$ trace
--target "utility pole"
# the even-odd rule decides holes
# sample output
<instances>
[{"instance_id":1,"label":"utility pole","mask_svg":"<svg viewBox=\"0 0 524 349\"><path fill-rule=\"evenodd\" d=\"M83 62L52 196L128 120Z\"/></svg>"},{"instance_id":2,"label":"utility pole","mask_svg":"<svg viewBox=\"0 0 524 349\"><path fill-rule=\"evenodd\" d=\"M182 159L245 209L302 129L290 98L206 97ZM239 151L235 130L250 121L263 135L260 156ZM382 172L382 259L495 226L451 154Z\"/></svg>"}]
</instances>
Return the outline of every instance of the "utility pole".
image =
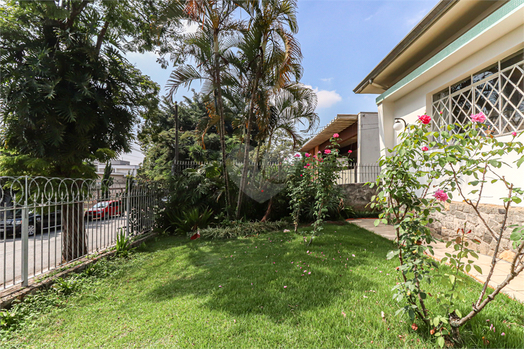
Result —
<instances>
[{"instance_id":1,"label":"utility pole","mask_svg":"<svg viewBox=\"0 0 524 349\"><path fill-rule=\"evenodd\" d=\"M178 105L176 100L175 102L175 156L172 167L172 173L173 177L176 174L178 166L179 156L179 126L178 109Z\"/></svg>"}]
</instances>

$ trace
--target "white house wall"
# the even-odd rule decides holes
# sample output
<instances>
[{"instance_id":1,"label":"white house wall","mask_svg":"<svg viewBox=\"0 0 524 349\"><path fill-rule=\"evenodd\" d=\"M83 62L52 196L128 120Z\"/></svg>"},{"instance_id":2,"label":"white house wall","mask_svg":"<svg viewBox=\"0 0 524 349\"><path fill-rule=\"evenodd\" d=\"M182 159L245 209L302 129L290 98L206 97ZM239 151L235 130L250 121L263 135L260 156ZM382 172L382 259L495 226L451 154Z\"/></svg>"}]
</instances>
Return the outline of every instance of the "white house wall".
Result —
<instances>
[{"instance_id":1,"label":"white house wall","mask_svg":"<svg viewBox=\"0 0 524 349\"><path fill-rule=\"evenodd\" d=\"M418 77L398 91L386 97L378 107L379 113L379 129L381 153L385 155L385 147L390 148L397 144L399 133L393 130L393 118L402 118L409 124L415 123L418 116L427 112L430 116L432 112L431 101L433 94L509 55L524 46L524 24L515 27L515 20L519 19L512 16L512 22L508 24L512 29L508 33L507 28L503 23L496 26L457 52L451 55L428 71ZM500 196L508 195L501 184L486 188L481 202L492 204L501 204ZM503 174L517 186L524 187L524 167L519 170L515 168L505 168ZM498 136L499 141L511 141L513 137L509 135ZM512 163L518 158L514 156L501 159L508 163ZM524 22L524 8L520 13L520 22ZM459 201L458 193L454 193L454 199ZM521 137L520 141L524 142L524 137ZM477 197L472 195L472 199ZM524 202L520 206L524 207Z\"/></svg>"},{"instance_id":2,"label":"white house wall","mask_svg":"<svg viewBox=\"0 0 524 349\"><path fill-rule=\"evenodd\" d=\"M380 147L379 140L377 136L378 130L378 118L376 113L372 113L368 114L360 112L358 122L358 155L359 163L366 164L372 164L376 163L380 156Z\"/></svg>"}]
</instances>

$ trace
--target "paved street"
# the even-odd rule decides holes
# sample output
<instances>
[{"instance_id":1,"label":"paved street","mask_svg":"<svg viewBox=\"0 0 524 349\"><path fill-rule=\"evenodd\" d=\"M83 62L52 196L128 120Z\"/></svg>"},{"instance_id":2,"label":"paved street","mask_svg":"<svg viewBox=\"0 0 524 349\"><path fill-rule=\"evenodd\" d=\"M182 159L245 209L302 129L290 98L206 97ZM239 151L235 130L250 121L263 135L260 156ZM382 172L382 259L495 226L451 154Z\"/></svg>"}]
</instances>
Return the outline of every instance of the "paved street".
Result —
<instances>
[{"instance_id":1,"label":"paved street","mask_svg":"<svg viewBox=\"0 0 524 349\"><path fill-rule=\"evenodd\" d=\"M57 227L49 230L40 231L34 236L29 237L29 276L37 275L60 266L62 261L61 251L62 243L62 238L61 227ZM21 278L22 258L22 243L21 238L11 239L0 240L0 287L4 288L13 284L13 280L19 282ZM87 242L88 251L92 253L105 248L115 243L119 229L126 226L126 215L103 221L89 221L86 226Z\"/></svg>"}]
</instances>

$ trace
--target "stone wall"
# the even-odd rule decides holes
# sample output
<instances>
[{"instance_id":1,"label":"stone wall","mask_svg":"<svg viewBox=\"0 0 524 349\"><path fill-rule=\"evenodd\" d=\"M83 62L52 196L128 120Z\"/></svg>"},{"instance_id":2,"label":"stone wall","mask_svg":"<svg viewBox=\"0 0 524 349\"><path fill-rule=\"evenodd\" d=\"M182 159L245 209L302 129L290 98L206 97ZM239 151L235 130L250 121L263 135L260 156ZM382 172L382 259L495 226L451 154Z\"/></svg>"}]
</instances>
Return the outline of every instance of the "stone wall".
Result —
<instances>
[{"instance_id":1,"label":"stone wall","mask_svg":"<svg viewBox=\"0 0 524 349\"><path fill-rule=\"evenodd\" d=\"M493 256L495 246L496 242L486 228L471 206L463 202L453 202L451 203L446 203L445 208L442 212L435 212L432 217L438 220L429 226L437 236L442 238L447 241L457 237L457 229L463 228L466 222L466 230L471 230L470 239L480 239L481 243L475 247L468 246L483 254ZM480 204L478 208L485 220L495 232L500 231L501 226L504 216L504 210L502 206L486 204ZM506 228L503 234L502 242L499 249L498 257L507 260L511 260L514 255L511 242L509 238L513 228ZM524 208L512 207L509 211L506 227L514 224L524 224Z\"/></svg>"},{"instance_id":2,"label":"stone wall","mask_svg":"<svg viewBox=\"0 0 524 349\"><path fill-rule=\"evenodd\" d=\"M342 196L344 200L345 205L353 208L356 212L369 211L373 210L367 205L371 202L371 197L376 194L376 188L371 188L364 183L354 183L350 184L346 184L340 185L343 193Z\"/></svg>"}]
</instances>

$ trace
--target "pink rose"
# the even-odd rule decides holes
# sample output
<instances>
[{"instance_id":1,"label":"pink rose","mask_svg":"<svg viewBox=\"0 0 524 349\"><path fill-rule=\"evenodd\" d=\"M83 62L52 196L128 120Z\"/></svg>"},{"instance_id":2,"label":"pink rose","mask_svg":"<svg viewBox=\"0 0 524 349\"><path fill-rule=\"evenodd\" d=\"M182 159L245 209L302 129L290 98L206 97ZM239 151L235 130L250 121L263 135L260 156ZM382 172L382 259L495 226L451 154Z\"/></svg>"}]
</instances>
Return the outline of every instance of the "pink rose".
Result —
<instances>
[{"instance_id":1,"label":"pink rose","mask_svg":"<svg viewBox=\"0 0 524 349\"><path fill-rule=\"evenodd\" d=\"M426 146L423 146L422 149L422 151L427 151L430 149Z\"/></svg>"},{"instance_id":2,"label":"pink rose","mask_svg":"<svg viewBox=\"0 0 524 349\"><path fill-rule=\"evenodd\" d=\"M474 122L482 123L486 120L486 116L481 112L477 114L472 114L471 116L471 120Z\"/></svg>"},{"instance_id":3,"label":"pink rose","mask_svg":"<svg viewBox=\"0 0 524 349\"><path fill-rule=\"evenodd\" d=\"M301 156L299 154L295 154L294 157L297 158Z\"/></svg>"},{"instance_id":4,"label":"pink rose","mask_svg":"<svg viewBox=\"0 0 524 349\"><path fill-rule=\"evenodd\" d=\"M351 154L352 152L352 150L348 150L348 154Z\"/></svg>"},{"instance_id":5,"label":"pink rose","mask_svg":"<svg viewBox=\"0 0 524 349\"><path fill-rule=\"evenodd\" d=\"M334 133L336 134L333 134L333 138L339 138L339 134L338 133Z\"/></svg>"},{"instance_id":6,"label":"pink rose","mask_svg":"<svg viewBox=\"0 0 524 349\"><path fill-rule=\"evenodd\" d=\"M311 155L312 154L306 153L305 152L305 157L309 158Z\"/></svg>"},{"instance_id":7,"label":"pink rose","mask_svg":"<svg viewBox=\"0 0 524 349\"><path fill-rule=\"evenodd\" d=\"M442 202L444 202L448 200L448 195L442 190L440 189L435 192L434 197L438 200Z\"/></svg>"},{"instance_id":8,"label":"pink rose","mask_svg":"<svg viewBox=\"0 0 524 349\"><path fill-rule=\"evenodd\" d=\"M517 133L515 131L511 133L513 137L516 137Z\"/></svg>"},{"instance_id":9,"label":"pink rose","mask_svg":"<svg viewBox=\"0 0 524 349\"><path fill-rule=\"evenodd\" d=\"M419 121L423 123L424 124L429 124L431 120L431 117L429 115L425 114L423 115L422 115L418 117Z\"/></svg>"},{"instance_id":10,"label":"pink rose","mask_svg":"<svg viewBox=\"0 0 524 349\"><path fill-rule=\"evenodd\" d=\"M331 150L329 149L327 149L323 152L326 154L330 154L331 152Z\"/></svg>"}]
</instances>

